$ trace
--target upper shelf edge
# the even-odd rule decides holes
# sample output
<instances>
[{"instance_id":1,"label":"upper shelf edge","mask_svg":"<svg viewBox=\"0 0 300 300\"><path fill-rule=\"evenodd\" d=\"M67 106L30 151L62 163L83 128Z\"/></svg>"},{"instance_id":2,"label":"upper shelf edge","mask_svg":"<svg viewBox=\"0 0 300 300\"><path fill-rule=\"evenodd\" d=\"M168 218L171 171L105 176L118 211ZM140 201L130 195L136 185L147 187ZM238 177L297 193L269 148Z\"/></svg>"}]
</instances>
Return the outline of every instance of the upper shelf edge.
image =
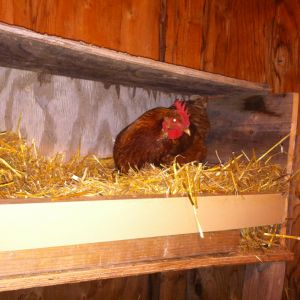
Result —
<instances>
[{"instance_id":1,"label":"upper shelf edge","mask_svg":"<svg viewBox=\"0 0 300 300\"><path fill-rule=\"evenodd\" d=\"M170 92L178 92L182 94L217 95L236 95L247 96L261 94L266 94L270 91L267 85L237 79L161 62L146 58L138 57L123 53L62 38L40 34L26 29L6 24L0 23L0 66L31 70L85 79L98 80L113 84L121 84L162 90Z\"/></svg>"}]
</instances>

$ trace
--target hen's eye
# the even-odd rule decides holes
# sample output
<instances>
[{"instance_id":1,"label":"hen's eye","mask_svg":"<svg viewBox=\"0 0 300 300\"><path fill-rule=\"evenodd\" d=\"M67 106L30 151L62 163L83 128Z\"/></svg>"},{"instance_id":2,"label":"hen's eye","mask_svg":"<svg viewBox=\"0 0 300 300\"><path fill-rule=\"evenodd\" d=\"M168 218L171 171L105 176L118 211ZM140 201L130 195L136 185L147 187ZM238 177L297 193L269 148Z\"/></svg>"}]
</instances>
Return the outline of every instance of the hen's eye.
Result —
<instances>
[{"instance_id":1,"label":"hen's eye","mask_svg":"<svg viewBox=\"0 0 300 300\"><path fill-rule=\"evenodd\" d=\"M176 118L172 118L174 119L172 120L174 123L178 121L177 120Z\"/></svg>"}]
</instances>

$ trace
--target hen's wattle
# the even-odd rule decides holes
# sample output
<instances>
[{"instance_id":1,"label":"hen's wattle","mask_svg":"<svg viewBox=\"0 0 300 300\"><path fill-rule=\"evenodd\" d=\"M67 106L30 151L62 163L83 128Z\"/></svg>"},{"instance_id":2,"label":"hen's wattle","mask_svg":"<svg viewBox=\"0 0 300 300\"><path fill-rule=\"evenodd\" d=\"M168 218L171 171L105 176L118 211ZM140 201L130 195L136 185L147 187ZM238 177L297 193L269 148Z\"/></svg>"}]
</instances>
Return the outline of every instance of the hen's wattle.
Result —
<instances>
[{"instance_id":1,"label":"hen's wattle","mask_svg":"<svg viewBox=\"0 0 300 300\"><path fill-rule=\"evenodd\" d=\"M209 126L206 110L206 100L202 99L192 100L181 102L176 101L172 106L168 108L160 107L152 109L146 112L120 132L116 138L113 151L113 156L117 170L127 173L130 167L137 169L142 168L145 164L150 163L155 165L166 164L170 164L175 158L180 163L185 163L193 161L204 161L206 154L205 137L207 133Z\"/></svg>"}]
</instances>

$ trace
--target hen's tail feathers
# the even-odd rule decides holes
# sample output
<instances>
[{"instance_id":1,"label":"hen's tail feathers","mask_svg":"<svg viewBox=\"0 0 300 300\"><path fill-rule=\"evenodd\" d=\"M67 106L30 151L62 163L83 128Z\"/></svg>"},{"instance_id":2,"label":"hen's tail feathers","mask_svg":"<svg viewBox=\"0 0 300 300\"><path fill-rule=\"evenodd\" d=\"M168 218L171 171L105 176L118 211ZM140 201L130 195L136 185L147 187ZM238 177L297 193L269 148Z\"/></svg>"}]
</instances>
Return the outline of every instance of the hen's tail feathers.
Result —
<instances>
[{"instance_id":1,"label":"hen's tail feathers","mask_svg":"<svg viewBox=\"0 0 300 300\"><path fill-rule=\"evenodd\" d=\"M204 137L207 133L210 127L210 124L207 113L207 103L208 101L206 97L202 97L195 99L186 101L186 106L188 111L190 115L190 122L194 124L196 126L198 133Z\"/></svg>"}]
</instances>

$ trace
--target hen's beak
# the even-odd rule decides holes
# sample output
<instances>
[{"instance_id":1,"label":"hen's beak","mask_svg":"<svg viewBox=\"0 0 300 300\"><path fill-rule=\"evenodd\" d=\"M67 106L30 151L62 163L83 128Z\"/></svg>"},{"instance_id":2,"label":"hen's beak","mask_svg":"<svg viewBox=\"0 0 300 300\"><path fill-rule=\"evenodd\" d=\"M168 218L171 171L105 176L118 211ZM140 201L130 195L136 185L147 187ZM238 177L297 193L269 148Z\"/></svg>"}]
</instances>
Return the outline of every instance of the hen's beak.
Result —
<instances>
[{"instance_id":1,"label":"hen's beak","mask_svg":"<svg viewBox=\"0 0 300 300\"><path fill-rule=\"evenodd\" d=\"M190 129L188 128L183 131L190 136L191 134Z\"/></svg>"}]
</instances>

